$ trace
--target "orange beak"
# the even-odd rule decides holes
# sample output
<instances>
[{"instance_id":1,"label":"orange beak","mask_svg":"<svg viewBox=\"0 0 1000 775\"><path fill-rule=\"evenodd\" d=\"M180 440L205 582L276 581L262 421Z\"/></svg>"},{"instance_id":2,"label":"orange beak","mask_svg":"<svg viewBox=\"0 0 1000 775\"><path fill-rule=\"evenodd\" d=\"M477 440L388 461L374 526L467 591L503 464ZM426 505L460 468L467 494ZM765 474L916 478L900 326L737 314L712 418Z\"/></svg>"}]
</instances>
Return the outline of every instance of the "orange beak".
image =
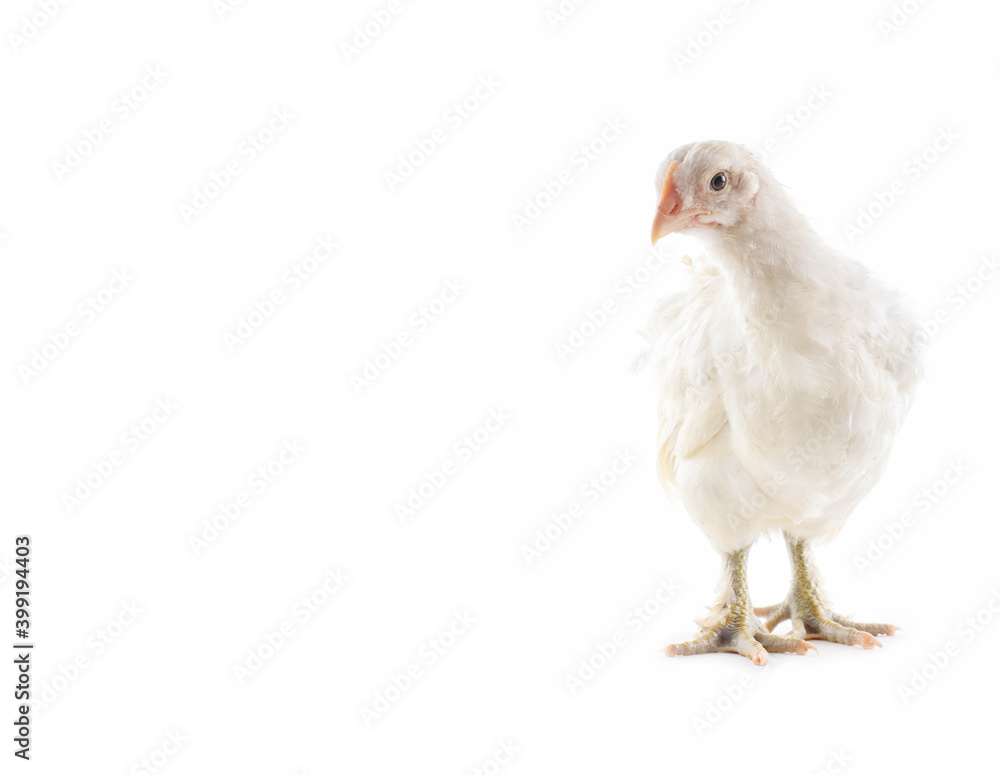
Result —
<instances>
[{"instance_id":1,"label":"orange beak","mask_svg":"<svg viewBox=\"0 0 1000 775\"><path fill-rule=\"evenodd\" d=\"M696 217L709 213L705 210L683 210L681 200L676 190L673 180L673 175L680 162L674 160L669 167L663 185L659 202L653 224L651 238L654 246L663 237L671 233L688 227Z\"/></svg>"}]
</instances>

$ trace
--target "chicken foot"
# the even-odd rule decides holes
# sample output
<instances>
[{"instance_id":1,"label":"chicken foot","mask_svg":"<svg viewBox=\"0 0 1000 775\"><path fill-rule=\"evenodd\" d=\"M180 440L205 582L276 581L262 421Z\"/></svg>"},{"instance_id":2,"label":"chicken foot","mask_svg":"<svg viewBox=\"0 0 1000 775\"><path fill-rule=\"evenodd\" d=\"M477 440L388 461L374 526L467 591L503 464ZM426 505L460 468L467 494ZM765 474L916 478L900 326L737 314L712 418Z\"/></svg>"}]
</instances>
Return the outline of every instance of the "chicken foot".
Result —
<instances>
[{"instance_id":1,"label":"chicken foot","mask_svg":"<svg viewBox=\"0 0 1000 775\"><path fill-rule=\"evenodd\" d=\"M767 652L780 652L802 654L815 647L801 639L781 637L770 633L754 613L750 599L746 575L746 567L749 546L726 555L725 563L724 592L722 598L716 606L714 614L704 621L702 630L694 640L668 646L665 650L666 656L680 656L716 652L735 652L748 658L757 665L767 664Z\"/></svg>"},{"instance_id":2,"label":"chicken foot","mask_svg":"<svg viewBox=\"0 0 1000 775\"><path fill-rule=\"evenodd\" d=\"M806 540L795 538L786 533L785 538L793 570L793 578L790 590L784 601L775 605L754 609L755 614L766 619L764 626L769 633L779 624L790 619L792 623L791 637L804 639L819 639L850 645L858 645L865 649L883 646L875 635L893 635L898 628L891 624L871 623L860 623L831 612L814 566L811 548Z\"/></svg>"}]
</instances>

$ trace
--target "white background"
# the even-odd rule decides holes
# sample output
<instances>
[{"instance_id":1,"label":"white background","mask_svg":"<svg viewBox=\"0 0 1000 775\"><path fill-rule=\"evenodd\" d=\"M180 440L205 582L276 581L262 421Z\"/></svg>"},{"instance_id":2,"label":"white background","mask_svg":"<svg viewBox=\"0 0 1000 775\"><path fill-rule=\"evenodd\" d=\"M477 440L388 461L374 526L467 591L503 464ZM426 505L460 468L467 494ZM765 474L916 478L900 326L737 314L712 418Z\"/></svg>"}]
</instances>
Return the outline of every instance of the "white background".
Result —
<instances>
[{"instance_id":1,"label":"white background","mask_svg":"<svg viewBox=\"0 0 1000 775\"><path fill-rule=\"evenodd\" d=\"M997 280L978 276L984 258L996 257L997 9L987 3L910 3L893 18L892 3L619 3L539 4L388 3L242 2L229 11L208 0L168 3L14 1L3 9L0 240L3 421L2 647L13 644L14 535L31 534L35 706L31 764L12 760L15 699L4 689L4 770L214 773L670 772L760 762L782 772L897 771L968 768L990 753L998 643L995 480ZM709 137L770 149L767 162L824 236L910 295L932 327L922 388L885 477L819 559L838 609L905 628L875 652L824 643L810 656L775 655L763 670L732 654L667 660L660 649L694 634L693 620L713 598L720 561L680 507L663 496L654 474L655 386L628 374L653 302L686 282L678 257L700 248L682 235L663 241L647 275L655 166L676 145ZM789 577L782 543L762 541L751 556L751 593L760 605L782 597ZM530 563L523 548L575 502L583 515ZM282 278L330 234L341 247L293 290ZM566 679L620 630L625 644L575 693ZM224 340L276 288L286 300L237 347ZM261 494L249 478L294 440L303 450ZM190 539L243 492L252 499L206 548ZM232 158L241 171L193 217L182 210ZM593 503L580 490L621 452L633 462ZM359 390L356 378L390 341L408 333L411 343ZM278 111L293 116L253 160L239 150ZM124 269L130 281L92 321L78 310ZM575 353L558 350L609 299L615 310ZM65 497L115 453L120 464L77 504ZM913 679L951 641L953 654L916 695L901 696ZM401 520L410 491L445 468L444 485ZM138 444L129 435L161 400L176 407ZM373 13L390 19L364 47L344 53ZM917 176L912 163L944 132L957 136ZM434 152L400 181L400 159L431 138ZM632 629L625 617L652 599L649 620ZM421 672L400 694L390 687L413 664ZM878 196L898 180L905 188L880 212ZM857 563L880 539L886 551L868 567ZM112 126L95 149L85 143L104 119ZM662 581L679 589L662 605L652 597ZM264 640L284 625L289 634L275 651ZM425 326L410 319L431 306L441 313ZM126 112L119 98L134 89L144 98ZM328 594L323 579L338 572L348 580ZM878 216L856 234L860 208ZM388 711L366 714L389 689ZM428 641L449 645L430 664ZM318 601L305 621L301 597Z\"/></svg>"}]
</instances>

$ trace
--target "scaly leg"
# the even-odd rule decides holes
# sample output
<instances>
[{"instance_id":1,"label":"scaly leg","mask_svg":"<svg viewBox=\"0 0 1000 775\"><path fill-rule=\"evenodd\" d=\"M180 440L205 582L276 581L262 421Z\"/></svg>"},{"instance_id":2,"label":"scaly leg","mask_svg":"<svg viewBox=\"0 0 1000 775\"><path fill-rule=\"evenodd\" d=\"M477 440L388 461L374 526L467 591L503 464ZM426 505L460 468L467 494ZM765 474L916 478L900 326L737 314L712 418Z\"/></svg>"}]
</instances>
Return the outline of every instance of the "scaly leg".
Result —
<instances>
[{"instance_id":1,"label":"scaly leg","mask_svg":"<svg viewBox=\"0 0 1000 775\"><path fill-rule=\"evenodd\" d=\"M882 645L875 635L893 635L897 628L893 625L876 623L859 623L831 612L814 566L811 548L806 540L794 538L786 533L785 537L791 561L793 574L792 586L785 600L777 605L755 609L755 614L766 618L766 629L771 632L778 624L788 619L792 621L792 637L807 639L820 639L850 645L858 645L866 649Z\"/></svg>"},{"instance_id":2,"label":"scaly leg","mask_svg":"<svg viewBox=\"0 0 1000 775\"><path fill-rule=\"evenodd\" d=\"M781 637L769 633L754 613L750 600L746 575L746 566L749 546L726 555L722 594L713 614L702 623L702 630L696 638L690 641L669 646L665 650L666 656L681 656L714 652L735 652L749 658L757 665L767 664L767 652L787 652L802 654L815 647L803 640Z\"/></svg>"}]
</instances>

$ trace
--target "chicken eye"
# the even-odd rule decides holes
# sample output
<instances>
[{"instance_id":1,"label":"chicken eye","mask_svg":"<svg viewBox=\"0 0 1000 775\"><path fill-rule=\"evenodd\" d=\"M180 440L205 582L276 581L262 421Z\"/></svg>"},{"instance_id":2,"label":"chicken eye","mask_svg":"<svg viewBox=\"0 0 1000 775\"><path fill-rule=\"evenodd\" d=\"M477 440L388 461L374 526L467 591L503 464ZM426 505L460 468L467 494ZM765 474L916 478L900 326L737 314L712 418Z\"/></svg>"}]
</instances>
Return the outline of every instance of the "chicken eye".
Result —
<instances>
[{"instance_id":1,"label":"chicken eye","mask_svg":"<svg viewBox=\"0 0 1000 775\"><path fill-rule=\"evenodd\" d=\"M720 171L710 180L710 185L713 190L718 191L724 188L727 182L727 177L726 172Z\"/></svg>"}]
</instances>

